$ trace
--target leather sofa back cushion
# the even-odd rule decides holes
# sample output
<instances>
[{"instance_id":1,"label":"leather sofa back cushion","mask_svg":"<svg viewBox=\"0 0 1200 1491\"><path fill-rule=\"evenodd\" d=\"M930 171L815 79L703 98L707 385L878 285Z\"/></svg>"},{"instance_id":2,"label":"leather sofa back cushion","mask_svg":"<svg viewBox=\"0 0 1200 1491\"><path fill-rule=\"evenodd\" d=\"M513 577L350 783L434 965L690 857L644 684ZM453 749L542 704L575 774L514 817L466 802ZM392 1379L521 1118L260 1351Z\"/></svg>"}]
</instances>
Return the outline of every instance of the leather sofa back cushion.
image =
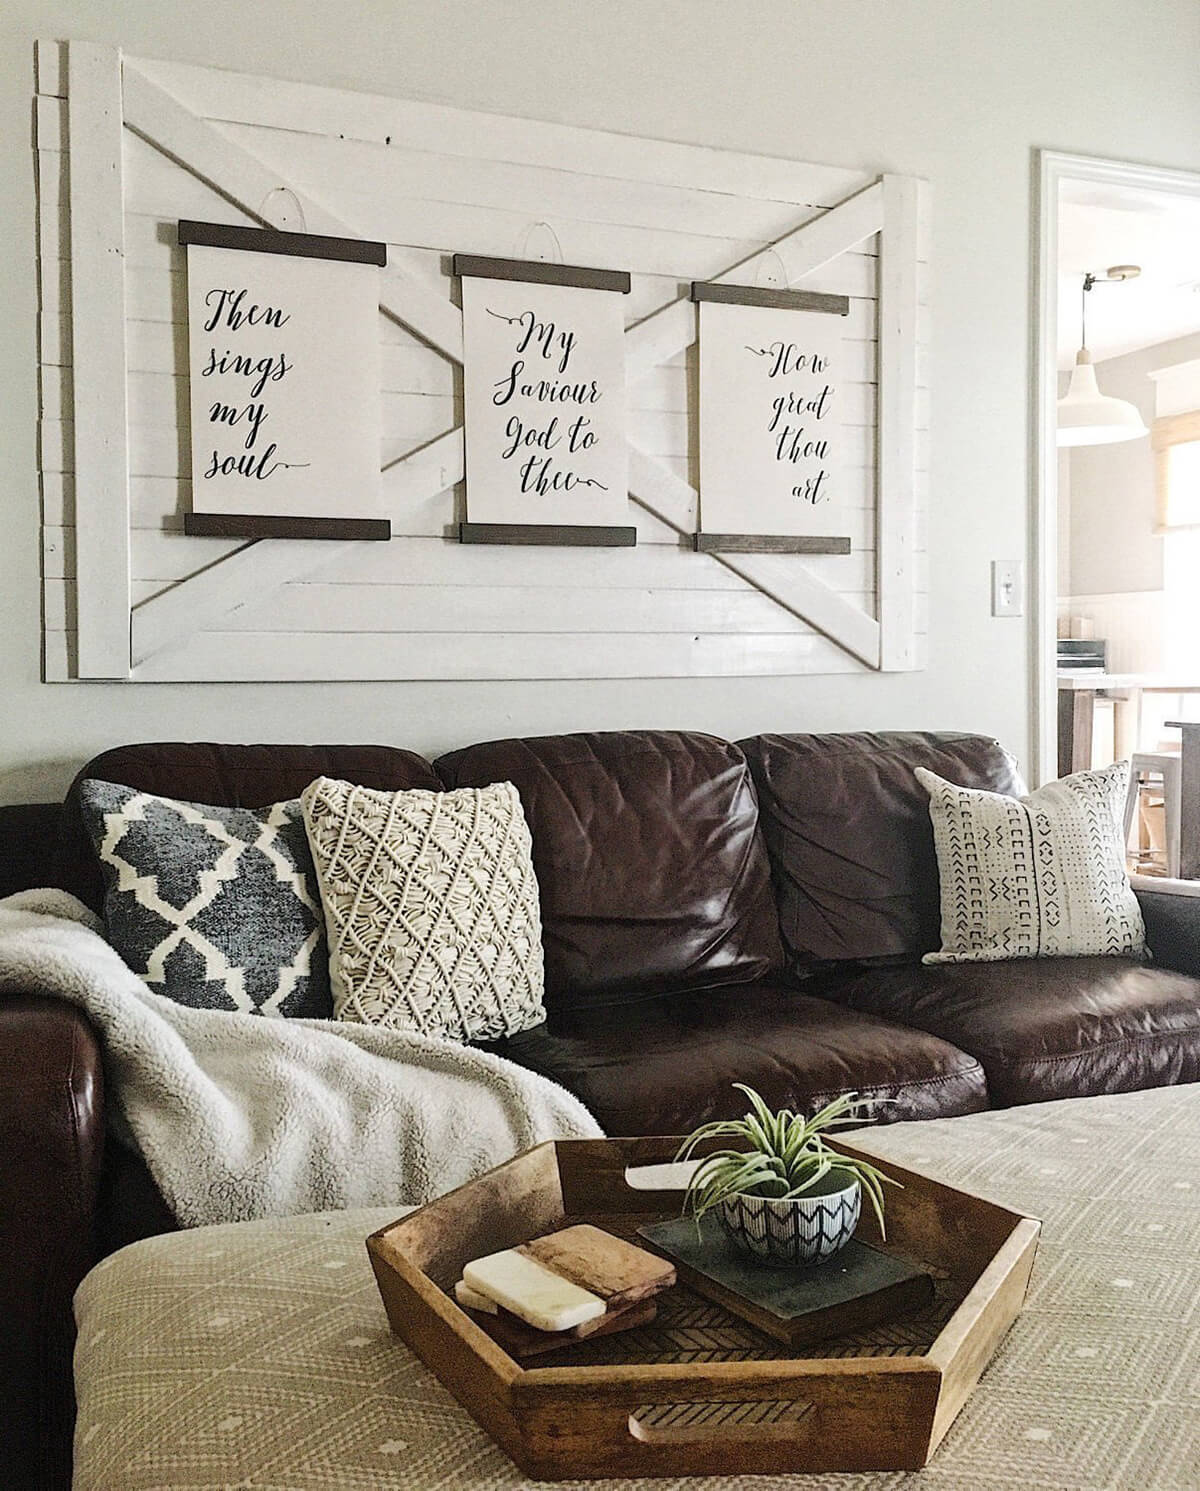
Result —
<instances>
[{"instance_id":1,"label":"leather sofa back cushion","mask_svg":"<svg viewBox=\"0 0 1200 1491\"><path fill-rule=\"evenodd\" d=\"M0 898L30 888L62 885L61 846L62 806L58 803L0 805Z\"/></svg>"},{"instance_id":2,"label":"leather sofa back cushion","mask_svg":"<svg viewBox=\"0 0 1200 1491\"><path fill-rule=\"evenodd\" d=\"M235 745L165 742L116 747L98 755L81 768L64 802L63 883L100 914L103 906L103 891L98 862L80 812L78 789L83 779L94 778L185 801L228 807L259 808L296 797L318 776L334 776L386 791L413 788L440 791L441 784L431 765L416 753L387 746L335 745Z\"/></svg>"},{"instance_id":3,"label":"leather sofa back cushion","mask_svg":"<svg viewBox=\"0 0 1200 1491\"><path fill-rule=\"evenodd\" d=\"M774 877L783 937L792 971L800 976L843 962L894 962L915 960L940 946L939 880L926 792L913 773L921 765L958 785L1009 794L1025 791L1015 761L991 738L966 734L890 732L817 735L764 735L740 742L753 772Z\"/></svg>"},{"instance_id":4,"label":"leather sofa back cushion","mask_svg":"<svg viewBox=\"0 0 1200 1491\"><path fill-rule=\"evenodd\" d=\"M585 734L497 741L453 752L435 763L448 786L458 788L511 780L519 790L532 837L542 912L547 1007L552 1009L755 979L782 966L782 952L754 791L744 755L730 743L699 734L646 731Z\"/></svg>"}]
</instances>

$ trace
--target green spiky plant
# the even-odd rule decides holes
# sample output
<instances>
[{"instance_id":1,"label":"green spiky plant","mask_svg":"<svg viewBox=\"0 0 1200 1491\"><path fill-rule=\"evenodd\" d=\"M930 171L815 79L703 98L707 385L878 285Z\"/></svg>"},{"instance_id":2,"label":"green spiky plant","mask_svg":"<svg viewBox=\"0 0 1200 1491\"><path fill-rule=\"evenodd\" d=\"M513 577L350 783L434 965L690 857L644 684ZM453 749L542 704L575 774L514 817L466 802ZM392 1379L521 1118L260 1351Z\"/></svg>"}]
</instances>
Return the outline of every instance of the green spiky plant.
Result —
<instances>
[{"instance_id":1,"label":"green spiky plant","mask_svg":"<svg viewBox=\"0 0 1200 1491\"><path fill-rule=\"evenodd\" d=\"M699 1127L682 1143L675 1160L690 1160L701 1143L720 1136L743 1140L743 1149L721 1149L703 1158L690 1181L684 1200L684 1213L690 1211L698 1224L703 1216L737 1193L782 1201L807 1195L828 1178L834 1184L844 1175L844 1184L857 1179L870 1202L885 1238L884 1184L901 1185L864 1159L844 1154L828 1146L823 1135L838 1127L860 1125L869 1114L853 1093L839 1096L808 1118L786 1109L774 1113L752 1088L738 1082L733 1086L746 1095L751 1109L740 1119L715 1121Z\"/></svg>"}]
</instances>

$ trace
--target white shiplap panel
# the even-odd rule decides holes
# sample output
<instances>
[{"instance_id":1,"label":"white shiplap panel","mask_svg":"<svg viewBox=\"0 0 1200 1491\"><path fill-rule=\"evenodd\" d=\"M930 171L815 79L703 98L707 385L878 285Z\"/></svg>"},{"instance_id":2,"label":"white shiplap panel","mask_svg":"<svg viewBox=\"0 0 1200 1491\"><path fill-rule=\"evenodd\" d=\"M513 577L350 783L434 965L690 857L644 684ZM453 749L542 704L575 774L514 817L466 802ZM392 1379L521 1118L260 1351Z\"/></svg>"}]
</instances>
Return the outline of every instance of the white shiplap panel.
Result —
<instances>
[{"instance_id":1,"label":"white shiplap panel","mask_svg":"<svg viewBox=\"0 0 1200 1491\"><path fill-rule=\"evenodd\" d=\"M39 39L35 45L36 84L38 95L63 100L66 96L66 43L55 39Z\"/></svg>"},{"instance_id":2,"label":"white shiplap panel","mask_svg":"<svg viewBox=\"0 0 1200 1491\"><path fill-rule=\"evenodd\" d=\"M299 581L281 586L273 602L235 607L222 620L222 630L276 632L315 630L356 634L435 631L471 633L483 629L532 634L544 630L546 615L553 615L561 631L811 634L811 628L786 614L754 589L649 590L631 585L617 589L501 586L486 594L476 587L454 586L330 584L322 581ZM75 626L74 581L67 578L44 581L46 629L67 632ZM157 582L134 582L134 605L162 592Z\"/></svg>"},{"instance_id":3,"label":"white shiplap panel","mask_svg":"<svg viewBox=\"0 0 1200 1491\"><path fill-rule=\"evenodd\" d=\"M596 634L552 633L488 636L488 646L467 651L462 633L377 634L309 633L295 634L209 631L194 638L185 649L163 651L133 670L137 681L228 681L415 680L482 680L744 676L804 673L817 639L810 635Z\"/></svg>"},{"instance_id":4,"label":"white shiplap panel","mask_svg":"<svg viewBox=\"0 0 1200 1491\"><path fill-rule=\"evenodd\" d=\"M568 168L489 157L478 138L471 154L446 153L443 141L430 138L426 149L409 136L397 143L354 139L339 132L315 133L307 120L302 130L220 120L208 109L201 116L222 123L222 134L274 166L291 181L317 189L332 183L360 198L438 201L524 213L526 220L557 222L564 218L733 239L748 237L770 242L795 226L798 216L815 216L824 206L803 200L813 192L794 193L792 198L757 197L674 182L622 179L609 172L588 175L577 158ZM65 132L65 101L51 96L38 99L39 143L42 149L61 150ZM861 177L840 172L837 201ZM152 68L139 63L142 72L152 76Z\"/></svg>"},{"instance_id":5,"label":"white shiplap panel","mask_svg":"<svg viewBox=\"0 0 1200 1491\"><path fill-rule=\"evenodd\" d=\"M252 212L264 222L275 226L279 209L271 204L279 185L277 176L254 156L216 134L210 126L179 105L134 68L126 68L124 83L124 112L127 129L153 142L156 151L173 159L206 180L219 181L222 194L245 211ZM381 273L381 306L403 306L403 320L435 348L449 356L462 358L461 316L428 284L391 263ZM355 229L315 201L291 192L300 207L307 232L355 237ZM131 158L131 183L126 205L134 205L139 177Z\"/></svg>"},{"instance_id":6,"label":"white shiplap panel","mask_svg":"<svg viewBox=\"0 0 1200 1491\"><path fill-rule=\"evenodd\" d=\"M795 227L799 215L816 215L820 209L701 190L687 185L629 181L589 176L581 172L418 149L406 139L403 149L372 143L250 125L230 125L225 130L229 137L277 167L284 175L329 201L381 199L393 202L442 203L500 212L518 220L518 232L532 221L549 222L558 234L560 223L591 222L666 234L770 242Z\"/></svg>"},{"instance_id":7,"label":"white shiplap panel","mask_svg":"<svg viewBox=\"0 0 1200 1491\"><path fill-rule=\"evenodd\" d=\"M922 413L928 423L924 395L917 389L915 344L919 307L916 256L925 237L928 197L926 185L908 177L884 176L885 232L880 267L879 338L881 394L878 419L878 449L880 512L877 579L881 638L880 666L886 671L911 671L916 661L913 569L918 560L915 548L917 429Z\"/></svg>"},{"instance_id":8,"label":"white shiplap panel","mask_svg":"<svg viewBox=\"0 0 1200 1491\"><path fill-rule=\"evenodd\" d=\"M515 638L489 655L488 674L502 680L649 677L773 676L790 677L807 673L864 673L868 670L825 637L677 638L678 647L624 646L619 652L592 639L582 652L577 638L563 634ZM426 645L429 635L383 639L390 645L367 647L380 639L341 636L314 641L317 656L299 655L294 640L275 634L208 633L198 637L183 654L166 654L132 674L138 683L325 681L336 666L338 679L374 682L409 681L428 672L431 677L476 680L478 672L464 668L465 654L462 636L445 637L436 654ZM74 677L73 641L69 633L47 630L44 646L48 678ZM352 669L336 662L340 648L328 645L337 642L354 658ZM621 637L611 641L628 645L630 638Z\"/></svg>"},{"instance_id":9,"label":"white shiplap panel","mask_svg":"<svg viewBox=\"0 0 1200 1491\"><path fill-rule=\"evenodd\" d=\"M138 65L191 110L209 119L434 151L477 159L525 163L597 177L602 181L680 183L715 192L801 205L832 206L871 179L862 171L797 162L790 159L718 150L632 136L277 80L264 89L262 79L178 63L143 60Z\"/></svg>"},{"instance_id":10,"label":"white shiplap panel","mask_svg":"<svg viewBox=\"0 0 1200 1491\"><path fill-rule=\"evenodd\" d=\"M60 442L61 466L76 471L77 627L77 670L85 678L125 678L129 672L129 519L126 414L122 184L122 63L116 47L72 42L68 55L71 239L71 280L86 290L73 303L72 363L87 373L75 392L74 425L60 422L59 431L71 433L70 455ZM42 420L42 431L53 441L51 421Z\"/></svg>"},{"instance_id":11,"label":"white shiplap panel","mask_svg":"<svg viewBox=\"0 0 1200 1491\"><path fill-rule=\"evenodd\" d=\"M445 252L466 241L479 253L514 258L533 220L529 213L439 200L356 194L335 176L314 185L295 182L307 231L366 231L392 245ZM557 217L551 223L565 261L627 270L636 274L704 278L721 275L730 265L752 260L773 242L767 238L729 238ZM213 214L213 192L195 177L179 180L178 168L146 142L134 140L127 151L129 185L125 204L129 213L152 214L168 201L177 201L180 216ZM825 272L806 278L806 286L837 294L874 295L877 265L872 255L846 253L833 260ZM270 189L268 164L247 153L246 185L233 200L243 211L256 210ZM161 124L167 112L161 96L148 93L136 103L147 110L147 130ZM205 141L206 152L223 148L231 155L242 149L222 134L223 147ZM186 146L199 158L202 136L192 127ZM250 210L252 182L265 187Z\"/></svg>"},{"instance_id":12,"label":"white shiplap panel","mask_svg":"<svg viewBox=\"0 0 1200 1491\"><path fill-rule=\"evenodd\" d=\"M318 580L288 583L262 603L250 602L231 612L220 625L236 631L377 633L543 633L552 617L557 630L566 633L746 633L809 634L811 629L748 586L735 590L658 590L627 587L617 592L599 588L538 587L514 585L489 589L460 585L437 586L332 584Z\"/></svg>"},{"instance_id":13,"label":"white shiplap panel","mask_svg":"<svg viewBox=\"0 0 1200 1491\"><path fill-rule=\"evenodd\" d=\"M42 278L60 260L63 250L59 224L67 219L63 202L68 192L63 154L39 151L35 154L39 211L39 300ZM62 364L71 365L71 317L45 316L38 310L39 394L44 383ZM74 525L74 479L69 477L70 493L64 493L59 486L68 479L42 473L40 477L42 521L61 524L65 519ZM63 653L46 645L43 637L42 676L46 682L64 682L72 676ZM60 50L57 44L37 43L38 86L51 81L47 75L51 58L57 75ZM41 557L44 631L50 629L55 612L51 588L61 582L45 578L46 557L44 537ZM70 623L73 647L77 618L72 581L72 607ZM54 225L48 242L43 228L47 220ZM39 415L38 443L39 457L43 444ZM49 555L51 567L58 567L53 554Z\"/></svg>"}]
</instances>

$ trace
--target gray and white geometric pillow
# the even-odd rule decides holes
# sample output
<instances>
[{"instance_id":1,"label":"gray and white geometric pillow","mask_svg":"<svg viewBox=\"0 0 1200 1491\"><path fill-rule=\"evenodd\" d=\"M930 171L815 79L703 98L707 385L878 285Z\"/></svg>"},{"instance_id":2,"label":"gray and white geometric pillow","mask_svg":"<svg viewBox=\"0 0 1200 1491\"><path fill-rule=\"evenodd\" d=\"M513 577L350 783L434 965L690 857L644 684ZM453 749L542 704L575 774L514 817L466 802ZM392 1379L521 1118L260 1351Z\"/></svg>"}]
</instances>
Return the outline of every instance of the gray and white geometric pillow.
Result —
<instances>
[{"instance_id":1,"label":"gray and white geometric pillow","mask_svg":"<svg viewBox=\"0 0 1200 1491\"><path fill-rule=\"evenodd\" d=\"M186 1006L275 1016L329 1018L332 1011L322 913L299 800L252 810L182 802L93 779L80 787L83 816L100 861L105 883L105 922L109 942L152 989Z\"/></svg>"}]
</instances>

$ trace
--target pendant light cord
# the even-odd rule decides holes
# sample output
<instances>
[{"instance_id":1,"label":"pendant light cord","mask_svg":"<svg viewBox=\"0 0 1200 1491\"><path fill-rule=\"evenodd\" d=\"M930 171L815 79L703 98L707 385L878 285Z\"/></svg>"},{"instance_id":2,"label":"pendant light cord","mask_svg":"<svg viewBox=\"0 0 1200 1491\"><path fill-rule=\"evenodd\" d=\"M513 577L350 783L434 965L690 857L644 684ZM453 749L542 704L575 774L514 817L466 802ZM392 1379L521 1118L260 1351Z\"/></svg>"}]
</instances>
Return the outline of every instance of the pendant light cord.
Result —
<instances>
[{"instance_id":1,"label":"pendant light cord","mask_svg":"<svg viewBox=\"0 0 1200 1491\"><path fill-rule=\"evenodd\" d=\"M1086 318L1087 294L1093 287L1096 281L1094 274L1089 272L1084 275L1081 294L1081 345L1083 349L1087 350L1086 331Z\"/></svg>"}]
</instances>

